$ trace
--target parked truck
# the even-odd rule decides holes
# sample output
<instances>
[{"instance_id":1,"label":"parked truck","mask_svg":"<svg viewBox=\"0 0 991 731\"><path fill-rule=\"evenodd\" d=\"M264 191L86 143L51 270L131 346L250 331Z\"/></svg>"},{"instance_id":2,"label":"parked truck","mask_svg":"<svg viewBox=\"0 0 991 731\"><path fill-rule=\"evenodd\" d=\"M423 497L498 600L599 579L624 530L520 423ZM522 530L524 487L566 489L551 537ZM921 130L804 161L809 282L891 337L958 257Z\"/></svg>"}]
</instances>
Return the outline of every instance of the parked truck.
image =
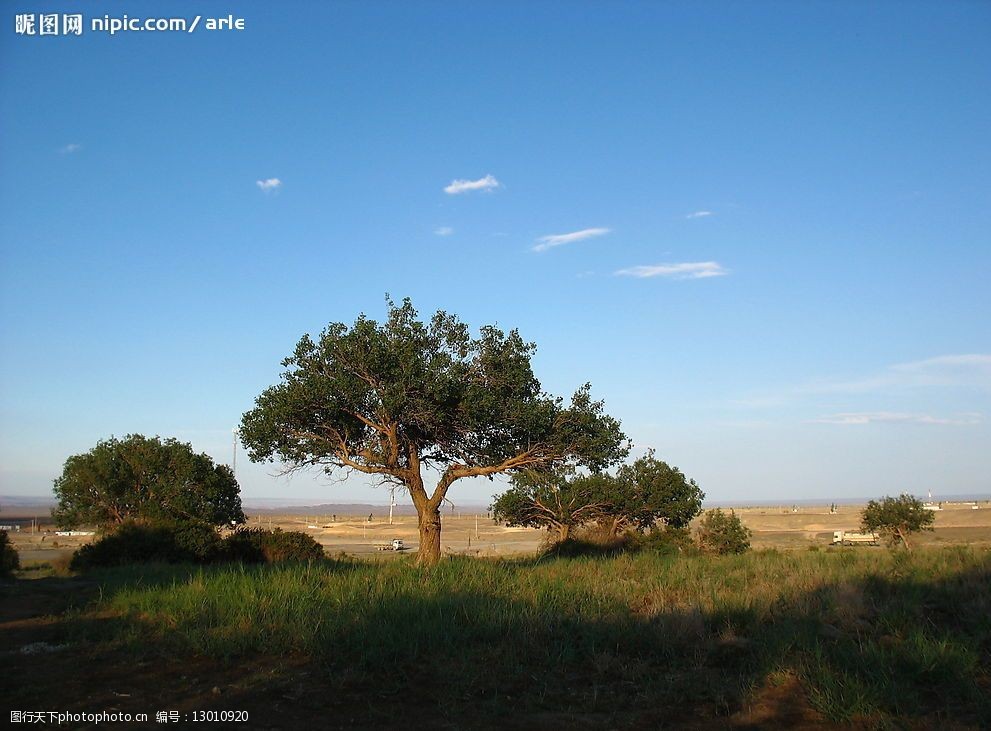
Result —
<instances>
[{"instance_id":1,"label":"parked truck","mask_svg":"<svg viewBox=\"0 0 991 731\"><path fill-rule=\"evenodd\" d=\"M391 543L377 544L375 546L376 550L383 551L401 551L406 550L406 547L401 539L393 539Z\"/></svg>"},{"instance_id":2,"label":"parked truck","mask_svg":"<svg viewBox=\"0 0 991 731\"><path fill-rule=\"evenodd\" d=\"M875 533L866 533L840 530L833 533L833 545L856 545L861 544L874 545L878 545L879 541L879 536Z\"/></svg>"}]
</instances>

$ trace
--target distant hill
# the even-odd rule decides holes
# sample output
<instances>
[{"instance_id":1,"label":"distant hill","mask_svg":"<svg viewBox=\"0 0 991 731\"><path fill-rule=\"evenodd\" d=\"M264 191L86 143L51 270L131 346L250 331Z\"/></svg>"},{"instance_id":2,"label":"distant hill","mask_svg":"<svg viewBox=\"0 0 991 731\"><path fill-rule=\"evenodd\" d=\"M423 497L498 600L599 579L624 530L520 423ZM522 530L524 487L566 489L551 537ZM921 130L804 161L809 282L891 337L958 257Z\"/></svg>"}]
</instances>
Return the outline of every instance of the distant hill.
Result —
<instances>
[{"instance_id":1,"label":"distant hill","mask_svg":"<svg viewBox=\"0 0 991 731\"><path fill-rule=\"evenodd\" d=\"M253 499L247 498L243 500L245 512L251 514L278 514L327 516L331 515L346 516L366 516L370 514L377 516L387 516L389 512L389 505L355 503L349 504L328 503L318 504L287 504L289 500L269 499ZM472 514L487 514L488 506L480 503L472 504L467 503L462 505L456 504L452 510L449 504L442 509L442 515L453 513ZM397 504L394 509L394 515L416 515L415 508L409 504Z\"/></svg>"},{"instance_id":2,"label":"distant hill","mask_svg":"<svg viewBox=\"0 0 991 731\"><path fill-rule=\"evenodd\" d=\"M376 516L389 515L389 505L358 503L316 503L312 500L293 498L253 498L247 497L242 499L245 512L255 514L323 515L366 516L370 513ZM48 516L52 508L58 503L53 497L24 495L0 495L0 516L17 517ZM489 508L486 504L478 503L455 504L453 512L467 514L485 514ZM416 515L415 508L409 504L397 504L394 509L394 515ZM449 514L452 508L446 503L441 514Z\"/></svg>"},{"instance_id":3,"label":"distant hill","mask_svg":"<svg viewBox=\"0 0 991 731\"><path fill-rule=\"evenodd\" d=\"M56 501L53 496L37 495L0 495L0 510L5 510L9 507L30 507L45 506L49 508L56 506Z\"/></svg>"}]
</instances>

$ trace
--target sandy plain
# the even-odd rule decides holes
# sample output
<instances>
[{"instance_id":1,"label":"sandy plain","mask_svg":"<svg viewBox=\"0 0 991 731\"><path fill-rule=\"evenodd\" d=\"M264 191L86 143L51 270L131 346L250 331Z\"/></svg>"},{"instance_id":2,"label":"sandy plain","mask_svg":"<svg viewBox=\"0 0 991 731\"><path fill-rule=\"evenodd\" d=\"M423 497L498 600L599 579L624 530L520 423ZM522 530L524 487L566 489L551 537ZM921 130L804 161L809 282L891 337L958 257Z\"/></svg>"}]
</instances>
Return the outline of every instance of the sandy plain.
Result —
<instances>
[{"instance_id":1,"label":"sandy plain","mask_svg":"<svg viewBox=\"0 0 991 731\"><path fill-rule=\"evenodd\" d=\"M378 508L370 515L280 513L276 511L248 513L249 526L302 531L314 537L330 555L344 554L378 560L388 560L415 552L418 546L416 517L405 513L394 515L391 525L384 509ZM838 505L833 513L828 506L802 507L737 507L733 509L753 533L752 544L755 549L803 550L812 546L829 547L835 530L858 530L862 505ZM443 515L442 549L445 553L482 556L503 556L533 553L539 550L547 532L537 529L508 527L496 524L485 512L450 511ZM991 500L973 503L944 503L942 510L936 511L935 530L918 534L913 545L991 545ZM0 523L12 521L21 524L21 530L9 534L23 562L48 562L66 557L80 545L93 539L87 536L55 536L54 527L44 516L38 519L39 525L32 527L32 516L4 512ZM403 541L406 550L399 552L379 549L397 538Z\"/></svg>"}]
</instances>

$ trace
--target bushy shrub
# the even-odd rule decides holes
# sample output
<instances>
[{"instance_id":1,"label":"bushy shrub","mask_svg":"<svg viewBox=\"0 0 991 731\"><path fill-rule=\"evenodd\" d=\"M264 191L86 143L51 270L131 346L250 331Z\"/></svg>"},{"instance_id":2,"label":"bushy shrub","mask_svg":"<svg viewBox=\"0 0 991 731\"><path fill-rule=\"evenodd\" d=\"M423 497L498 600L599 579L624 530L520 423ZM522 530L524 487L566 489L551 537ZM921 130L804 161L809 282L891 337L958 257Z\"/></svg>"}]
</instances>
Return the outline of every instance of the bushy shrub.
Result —
<instances>
[{"instance_id":1,"label":"bushy shrub","mask_svg":"<svg viewBox=\"0 0 991 731\"><path fill-rule=\"evenodd\" d=\"M732 511L726 513L719 509L715 509L707 512L699 523L697 536L700 549L704 551L721 555L743 553L750 549L751 531L745 527L739 517Z\"/></svg>"},{"instance_id":2,"label":"bushy shrub","mask_svg":"<svg viewBox=\"0 0 991 731\"><path fill-rule=\"evenodd\" d=\"M542 547L542 552L546 555L561 557L610 556L620 554L630 550L635 550L635 539L632 533L628 532L614 533L608 525L588 524L572 532L568 538L562 541L556 539L556 534L550 534L549 538Z\"/></svg>"},{"instance_id":3,"label":"bushy shrub","mask_svg":"<svg viewBox=\"0 0 991 731\"><path fill-rule=\"evenodd\" d=\"M323 548L311 536L295 531L269 531L257 528L237 530L222 540L213 527L199 523L139 523L129 522L76 551L70 564L70 569L79 570L148 562L181 563L208 563L218 561L235 561L249 563L265 563L314 560L324 557Z\"/></svg>"},{"instance_id":4,"label":"bushy shrub","mask_svg":"<svg viewBox=\"0 0 991 731\"><path fill-rule=\"evenodd\" d=\"M543 554L565 557L594 556L608 556L626 553L652 552L664 555L698 555L698 549L689 529L659 525L644 533L634 530L628 530L615 534L608 525L593 524L575 531L572 536L563 541L549 541L543 547Z\"/></svg>"},{"instance_id":5,"label":"bushy shrub","mask_svg":"<svg viewBox=\"0 0 991 731\"><path fill-rule=\"evenodd\" d=\"M9 537L6 531L0 531L0 576L10 576L14 570L19 569L19 557L15 548L11 545Z\"/></svg>"},{"instance_id":6,"label":"bushy shrub","mask_svg":"<svg viewBox=\"0 0 991 731\"><path fill-rule=\"evenodd\" d=\"M179 522L170 525L174 533L176 542L180 549L188 554L197 562L210 562L220 558L222 549L222 540L216 529L211 525L195 522Z\"/></svg>"},{"instance_id":7,"label":"bushy shrub","mask_svg":"<svg viewBox=\"0 0 991 731\"><path fill-rule=\"evenodd\" d=\"M652 552L666 555L693 554L698 552L690 531L687 527L668 527L655 527L645 534L635 534L632 538L632 543L636 550Z\"/></svg>"},{"instance_id":8,"label":"bushy shrub","mask_svg":"<svg viewBox=\"0 0 991 731\"><path fill-rule=\"evenodd\" d=\"M623 543L606 544L587 541L580 538L570 538L553 543L544 550L545 555L560 557L586 557L609 556L621 553L626 549Z\"/></svg>"},{"instance_id":9,"label":"bushy shrub","mask_svg":"<svg viewBox=\"0 0 991 731\"><path fill-rule=\"evenodd\" d=\"M228 535L223 542L223 555L226 560L250 563L269 563L287 561L303 561L318 560L324 557L323 547L310 536L298 531L266 530L259 528L242 528Z\"/></svg>"},{"instance_id":10,"label":"bushy shrub","mask_svg":"<svg viewBox=\"0 0 991 731\"><path fill-rule=\"evenodd\" d=\"M184 562L203 563L215 560L220 554L221 541L214 528L208 525L190 522L182 523L145 523L127 522L93 542L83 546L74 553L70 566L72 570L80 570L147 562L186 563Z\"/></svg>"}]
</instances>

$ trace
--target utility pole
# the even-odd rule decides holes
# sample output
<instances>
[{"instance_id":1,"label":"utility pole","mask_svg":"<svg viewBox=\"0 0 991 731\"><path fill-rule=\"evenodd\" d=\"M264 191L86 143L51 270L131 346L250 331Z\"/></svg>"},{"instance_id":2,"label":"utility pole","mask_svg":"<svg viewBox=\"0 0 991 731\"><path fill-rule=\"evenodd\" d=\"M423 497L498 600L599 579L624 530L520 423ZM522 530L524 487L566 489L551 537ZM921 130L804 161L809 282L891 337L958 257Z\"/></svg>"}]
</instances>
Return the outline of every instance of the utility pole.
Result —
<instances>
[{"instance_id":1,"label":"utility pole","mask_svg":"<svg viewBox=\"0 0 991 731\"><path fill-rule=\"evenodd\" d=\"M393 526L393 510L396 503L395 500L395 486L392 486L390 490L391 496L390 500L389 513L389 524Z\"/></svg>"},{"instance_id":2,"label":"utility pole","mask_svg":"<svg viewBox=\"0 0 991 731\"><path fill-rule=\"evenodd\" d=\"M232 430L232 475L236 480L236 458L237 454L238 432L238 428L234 427Z\"/></svg>"}]
</instances>

